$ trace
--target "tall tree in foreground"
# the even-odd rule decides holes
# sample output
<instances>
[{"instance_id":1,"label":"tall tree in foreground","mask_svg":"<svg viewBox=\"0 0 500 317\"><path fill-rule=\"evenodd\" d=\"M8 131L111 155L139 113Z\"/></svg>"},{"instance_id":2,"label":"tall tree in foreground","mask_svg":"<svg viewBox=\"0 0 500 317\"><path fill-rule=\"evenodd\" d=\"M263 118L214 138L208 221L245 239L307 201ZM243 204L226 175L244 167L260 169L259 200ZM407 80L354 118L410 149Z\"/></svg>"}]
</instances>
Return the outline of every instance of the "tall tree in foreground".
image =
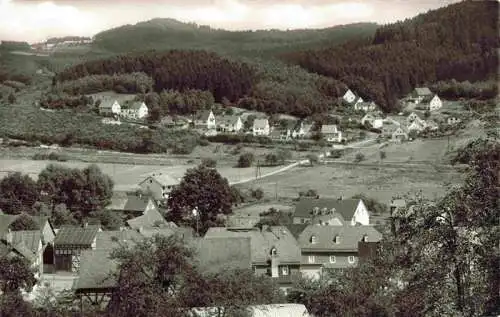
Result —
<instances>
[{"instance_id":1,"label":"tall tree in foreground","mask_svg":"<svg viewBox=\"0 0 500 317\"><path fill-rule=\"evenodd\" d=\"M34 275L30 267L30 263L23 258L16 256L0 256L0 316L5 317L29 316L31 313L31 307L23 299L21 293L22 290L31 291L36 282Z\"/></svg>"},{"instance_id":2,"label":"tall tree in foreground","mask_svg":"<svg viewBox=\"0 0 500 317\"><path fill-rule=\"evenodd\" d=\"M198 167L187 170L185 175L180 184L170 194L167 205L170 210L169 215L171 221L178 222L185 222L196 228L199 224L198 230L203 234L208 228L217 224L219 214L231 214L232 198L231 189L227 180L220 175L216 169L199 166ZM193 215L193 210L197 210L197 214Z\"/></svg>"}]
</instances>

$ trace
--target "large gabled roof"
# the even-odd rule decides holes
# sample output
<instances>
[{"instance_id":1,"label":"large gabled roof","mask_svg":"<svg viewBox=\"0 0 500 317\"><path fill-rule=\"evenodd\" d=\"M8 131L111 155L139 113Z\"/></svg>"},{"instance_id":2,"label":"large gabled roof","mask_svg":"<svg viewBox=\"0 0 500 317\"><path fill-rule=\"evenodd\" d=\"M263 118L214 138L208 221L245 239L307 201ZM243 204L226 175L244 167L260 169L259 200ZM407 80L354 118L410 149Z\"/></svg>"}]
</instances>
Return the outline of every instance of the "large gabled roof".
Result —
<instances>
[{"instance_id":1,"label":"large gabled roof","mask_svg":"<svg viewBox=\"0 0 500 317\"><path fill-rule=\"evenodd\" d=\"M306 198L299 200L295 208L294 217L311 218L313 217L313 212L316 207L321 211L325 208L330 211L334 208L332 215L339 213L345 221L350 221L353 217L357 207L361 200L359 199L344 199L322 198L314 199L316 198Z\"/></svg>"},{"instance_id":2,"label":"large gabled roof","mask_svg":"<svg viewBox=\"0 0 500 317\"><path fill-rule=\"evenodd\" d=\"M38 251L39 246L42 241L42 237L41 232L40 230L28 230L24 231L12 231L12 243L15 245L22 243L25 245L27 249L36 254Z\"/></svg>"},{"instance_id":3,"label":"large gabled roof","mask_svg":"<svg viewBox=\"0 0 500 317\"><path fill-rule=\"evenodd\" d=\"M78 279L75 280L73 287L76 293L83 292L87 290L108 290L114 288L117 283L115 272L116 273L118 269L118 265L117 261L110 259L110 255L111 251L107 249L101 249L99 250L85 250L81 253L79 273Z\"/></svg>"},{"instance_id":4,"label":"large gabled roof","mask_svg":"<svg viewBox=\"0 0 500 317\"><path fill-rule=\"evenodd\" d=\"M219 238L204 238L193 240L191 243L194 248L196 262L199 268L202 273L219 273L225 270L232 269L251 269L252 265L251 248L251 237L221 237Z\"/></svg>"},{"instance_id":5,"label":"large gabled roof","mask_svg":"<svg viewBox=\"0 0 500 317\"><path fill-rule=\"evenodd\" d=\"M56 246L76 245L81 246L88 246L92 244L100 228L97 226L90 225L86 227L64 226L59 229L54 240L54 245Z\"/></svg>"},{"instance_id":6,"label":"large gabled roof","mask_svg":"<svg viewBox=\"0 0 500 317\"><path fill-rule=\"evenodd\" d=\"M322 125L321 129L321 133L324 134L334 134L338 132L337 125Z\"/></svg>"},{"instance_id":7,"label":"large gabled roof","mask_svg":"<svg viewBox=\"0 0 500 317\"><path fill-rule=\"evenodd\" d=\"M99 108L102 109L111 109L113 105L115 102L119 104L117 100L113 99L103 99L99 105Z\"/></svg>"},{"instance_id":8,"label":"large gabled roof","mask_svg":"<svg viewBox=\"0 0 500 317\"><path fill-rule=\"evenodd\" d=\"M266 128L266 127L269 123L268 119L266 118L262 118L258 119L255 119L253 123L253 128L262 129Z\"/></svg>"},{"instance_id":9,"label":"large gabled roof","mask_svg":"<svg viewBox=\"0 0 500 317\"><path fill-rule=\"evenodd\" d=\"M135 218L133 218L127 221L128 226L133 229L137 229L150 227L154 227L160 225L165 225L168 223L165 219L157 209L156 208L154 209L148 210L147 212L140 216Z\"/></svg>"},{"instance_id":10,"label":"large gabled roof","mask_svg":"<svg viewBox=\"0 0 500 317\"><path fill-rule=\"evenodd\" d=\"M141 101L134 101L136 102L132 102L128 108L128 109L135 110L139 110L143 105L147 107L145 103Z\"/></svg>"},{"instance_id":11,"label":"large gabled roof","mask_svg":"<svg viewBox=\"0 0 500 317\"><path fill-rule=\"evenodd\" d=\"M12 223L14 223L20 215L16 215L4 214L4 213L0 211L0 238L2 238L8 231L8 230Z\"/></svg>"},{"instance_id":12,"label":"large gabled roof","mask_svg":"<svg viewBox=\"0 0 500 317\"><path fill-rule=\"evenodd\" d=\"M205 110L198 112L195 117L197 121L201 121L205 122L209 119L210 115L212 112L211 110Z\"/></svg>"},{"instance_id":13,"label":"large gabled roof","mask_svg":"<svg viewBox=\"0 0 500 317\"><path fill-rule=\"evenodd\" d=\"M432 94L431 90L427 87L416 87L414 90L414 91L417 95L418 96L425 96L430 95Z\"/></svg>"},{"instance_id":14,"label":"large gabled roof","mask_svg":"<svg viewBox=\"0 0 500 317\"><path fill-rule=\"evenodd\" d=\"M102 231L97 233L96 238L96 249L101 250L112 250L122 245L126 245L128 246L133 245L141 240L145 237L135 230L117 230L115 231Z\"/></svg>"},{"instance_id":15,"label":"large gabled roof","mask_svg":"<svg viewBox=\"0 0 500 317\"><path fill-rule=\"evenodd\" d=\"M140 185L152 178L152 179L158 183L163 186L174 186L179 184L181 182L173 177L172 177L167 174L160 173L156 174L156 173L149 176L145 179L139 183Z\"/></svg>"},{"instance_id":16,"label":"large gabled roof","mask_svg":"<svg viewBox=\"0 0 500 317\"><path fill-rule=\"evenodd\" d=\"M313 250L320 250L352 252L356 252L358 249L358 242L362 241L364 236L366 236L369 242L377 242L382 239L382 235L372 226L351 226L347 225L343 226L331 226L309 225L302 232L297 239L299 244L302 249ZM335 236L339 237L338 243L335 243ZM313 235L315 243L312 243L312 239Z\"/></svg>"},{"instance_id":17,"label":"large gabled roof","mask_svg":"<svg viewBox=\"0 0 500 317\"><path fill-rule=\"evenodd\" d=\"M266 263L270 258L272 247L276 248L279 258L282 263L291 263L300 262L300 249L292 233L285 226L273 226L259 230L258 228L248 229L239 229L216 227L210 228L205 235L206 238L226 238L247 237L251 239L252 259L252 263Z\"/></svg>"}]
</instances>

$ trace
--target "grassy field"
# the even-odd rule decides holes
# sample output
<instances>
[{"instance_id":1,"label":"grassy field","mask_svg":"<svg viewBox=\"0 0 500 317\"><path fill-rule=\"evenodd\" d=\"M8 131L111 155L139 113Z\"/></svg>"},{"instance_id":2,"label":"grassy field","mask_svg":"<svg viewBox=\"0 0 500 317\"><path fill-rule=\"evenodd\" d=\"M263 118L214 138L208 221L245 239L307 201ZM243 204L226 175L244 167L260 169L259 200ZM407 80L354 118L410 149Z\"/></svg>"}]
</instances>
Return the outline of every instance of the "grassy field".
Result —
<instances>
[{"instance_id":1,"label":"grassy field","mask_svg":"<svg viewBox=\"0 0 500 317\"><path fill-rule=\"evenodd\" d=\"M97 163L103 172L109 175L115 181L115 190L119 191L132 189L142 180L153 173L160 173L167 174L175 178L182 178L186 170L196 166L195 164L189 164L169 166L143 165L115 164ZM0 159L0 178L4 177L10 172L16 171L28 174L35 179L39 173L47 165L55 162L47 161L25 160L18 160ZM226 165L217 168L220 174L231 182L247 179L255 176L255 167L245 168L235 168ZM56 163L73 168L83 168L89 165L87 163L79 162L60 162ZM261 167L261 175L280 169L281 167Z\"/></svg>"},{"instance_id":2,"label":"grassy field","mask_svg":"<svg viewBox=\"0 0 500 317\"><path fill-rule=\"evenodd\" d=\"M361 193L378 200L383 203L387 203L395 196L420 191L427 197L432 198L441 196L446 192L446 183L461 183L461 176L458 172L450 171L436 171L432 166L417 168L383 168L379 171L377 167L320 165L313 167L306 167L296 168L287 173L279 174L241 185L243 187L261 188L268 195L274 195L276 188L279 197L298 197L298 193L303 190L312 189L316 190L321 197L337 197L341 196L348 197Z\"/></svg>"}]
</instances>

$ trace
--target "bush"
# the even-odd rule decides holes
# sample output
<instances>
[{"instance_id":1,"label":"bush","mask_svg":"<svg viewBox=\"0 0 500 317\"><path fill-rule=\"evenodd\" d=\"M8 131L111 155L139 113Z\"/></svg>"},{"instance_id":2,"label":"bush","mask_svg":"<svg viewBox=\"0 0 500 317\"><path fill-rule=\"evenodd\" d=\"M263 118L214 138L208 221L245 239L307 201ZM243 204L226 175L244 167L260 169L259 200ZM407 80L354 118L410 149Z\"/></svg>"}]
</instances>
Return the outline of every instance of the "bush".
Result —
<instances>
[{"instance_id":1,"label":"bush","mask_svg":"<svg viewBox=\"0 0 500 317\"><path fill-rule=\"evenodd\" d=\"M256 189L252 189L251 192L251 196L256 199L259 200L260 200L264 197L264 193L262 189L258 188Z\"/></svg>"},{"instance_id":2,"label":"bush","mask_svg":"<svg viewBox=\"0 0 500 317\"><path fill-rule=\"evenodd\" d=\"M201 165L210 168L215 168L217 164L216 160L214 159L209 158L205 158L203 159L202 160Z\"/></svg>"},{"instance_id":3,"label":"bush","mask_svg":"<svg viewBox=\"0 0 500 317\"><path fill-rule=\"evenodd\" d=\"M365 158L364 154L360 153L357 153L355 157L355 158L354 162L357 163L358 163L364 160Z\"/></svg>"},{"instance_id":4,"label":"bush","mask_svg":"<svg viewBox=\"0 0 500 317\"><path fill-rule=\"evenodd\" d=\"M247 152L240 155L240 158L239 156L237 167L243 168L251 166L255 158L253 153L251 153Z\"/></svg>"},{"instance_id":5,"label":"bush","mask_svg":"<svg viewBox=\"0 0 500 317\"><path fill-rule=\"evenodd\" d=\"M67 155L63 153L49 152L51 153L37 153L31 158L34 160L47 160L63 162L68 160L69 159Z\"/></svg>"},{"instance_id":6,"label":"bush","mask_svg":"<svg viewBox=\"0 0 500 317\"><path fill-rule=\"evenodd\" d=\"M313 189L309 189L306 191L300 191L299 193L299 197L318 197L317 191Z\"/></svg>"}]
</instances>

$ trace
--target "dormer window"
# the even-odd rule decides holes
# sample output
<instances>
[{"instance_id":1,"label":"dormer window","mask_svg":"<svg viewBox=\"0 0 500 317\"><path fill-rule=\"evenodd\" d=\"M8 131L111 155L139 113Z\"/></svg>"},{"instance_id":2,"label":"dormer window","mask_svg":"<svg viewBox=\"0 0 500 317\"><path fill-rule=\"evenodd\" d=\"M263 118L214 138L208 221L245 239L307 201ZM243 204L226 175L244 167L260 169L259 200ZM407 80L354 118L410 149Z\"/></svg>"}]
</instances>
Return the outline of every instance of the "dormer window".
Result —
<instances>
[{"instance_id":1,"label":"dormer window","mask_svg":"<svg viewBox=\"0 0 500 317\"><path fill-rule=\"evenodd\" d=\"M368 242L368 236L365 234L362 238L362 242Z\"/></svg>"},{"instance_id":2,"label":"dormer window","mask_svg":"<svg viewBox=\"0 0 500 317\"><path fill-rule=\"evenodd\" d=\"M333 240L333 241L335 244L339 244L340 242L340 236L338 235L336 235Z\"/></svg>"},{"instance_id":3,"label":"dormer window","mask_svg":"<svg viewBox=\"0 0 500 317\"><path fill-rule=\"evenodd\" d=\"M273 247L271 250L271 255L273 256L277 256L277 249Z\"/></svg>"},{"instance_id":4,"label":"dormer window","mask_svg":"<svg viewBox=\"0 0 500 317\"><path fill-rule=\"evenodd\" d=\"M310 238L310 242L311 244L315 244L317 243L317 239L315 235L312 235Z\"/></svg>"}]
</instances>

